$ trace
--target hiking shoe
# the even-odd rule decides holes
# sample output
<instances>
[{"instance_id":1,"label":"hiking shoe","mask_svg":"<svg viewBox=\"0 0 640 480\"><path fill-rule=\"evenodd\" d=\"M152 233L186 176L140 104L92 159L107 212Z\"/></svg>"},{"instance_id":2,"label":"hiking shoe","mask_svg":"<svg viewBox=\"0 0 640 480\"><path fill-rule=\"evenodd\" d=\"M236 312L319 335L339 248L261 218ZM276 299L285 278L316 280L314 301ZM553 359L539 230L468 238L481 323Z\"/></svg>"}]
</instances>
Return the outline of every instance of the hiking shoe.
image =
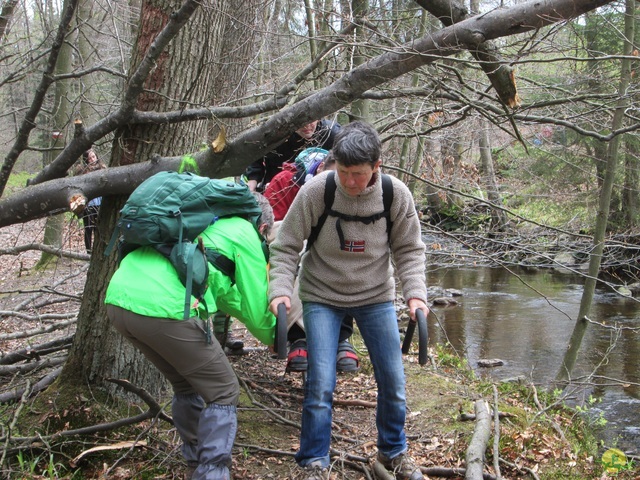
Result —
<instances>
[{"instance_id":1,"label":"hiking shoe","mask_svg":"<svg viewBox=\"0 0 640 480\"><path fill-rule=\"evenodd\" d=\"M299 339L290 344L287 361L286 371L301 372L306 372L308 367L307 354L307 345L305 339Z\"/></svg>"},{"instance_id":2,"label":"hiking shoe","mask_svg":"<svg viewBox=\"0 0 640 480\"><path fill-rule=\"evenodd\" d=\"M320 462L313 462L305 467L297 466L296 467L292 480L329 480L329 472L328 468L320 466Z\"/></svg>"},{"instance_id":3,"label":"hiking shoe","mask_svg":"<svg viewBox=\"0 0 640 480\"><path fill-rule=\"evenodd\" d=\"M230 332L225 333L223 332L216 332L214 335L220 345L223 346L223 350L227 353L236 354L243 353L244 345L243 341L234 337Z\"/></svg>"},{"instance_id":4,"label":"hiking shoe","mask_svg":"<svg viewBox=\"0 0 640 480\"><path fill-rule=\"evenodd\" d=\"M355 372L359 370L359 359L353 346L346 340L338 343L338 350L336 362L336 372Z\"/></svg>"},{"instance_id":5,"label":"hiking shoe","mask_svg":"<svg viewBox=\"0 0 640 480\"><path fill-rule=\"evenodd\" d=\"M241 350L245 347L243 341L235 337L230 333L232 332L228 332L226 337L225 346L228 349L233 351L234 350Z\"/></svg>"},{"instance_id":6,"label":"hiking shoe","mask_svg":"<svg viewBox=\"0 0 640 480\"><path fill-rule=\"evenodd\" d=\"M423 480L424 478L419 468L411 457L405 454L401 454L392 459L387 458L386 456L379 452L377 457L379 462L391 473L399 480Z\"/></svg>"}]
</instances>

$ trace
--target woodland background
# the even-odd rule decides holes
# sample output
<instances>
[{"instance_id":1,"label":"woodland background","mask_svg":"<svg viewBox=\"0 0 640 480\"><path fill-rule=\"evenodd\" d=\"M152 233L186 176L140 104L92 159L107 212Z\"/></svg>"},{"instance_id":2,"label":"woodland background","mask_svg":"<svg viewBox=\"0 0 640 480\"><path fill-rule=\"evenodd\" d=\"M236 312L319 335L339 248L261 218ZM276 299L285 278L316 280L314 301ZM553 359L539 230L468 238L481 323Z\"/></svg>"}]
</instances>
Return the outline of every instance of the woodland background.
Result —
<instances>
[{"instance_id":1,"label":"woodland background","mask_svg":"<svg viewBox=\"0 0 640 480\"><path fill-rule=\"evenodd\" d=\"M362 118L374 124L383 138L385 168L411 186L427 229L485 252L502 252L502 262L520 263L529 253L556 247L588 261L583 302L558 381L566 381L575 362L597 282L616 288L637 280L637 237L640 218L638 81L638 14L635 2L545 0L541 2L354 0L257 1L85 0L46 1L8 0L0 1L0 111L4 127L0 133L0 227L14 227L1 253L7 262L20 262L20 255L39 253L34 271L68 259L88 259L69 234L72 217L88 198L103 195L98 238L89 264L74 333L74 340L45 384L57 379L45 395L64 393L72 405L91 384L112 396L123 392L106 378L124 378L158 398L167 392L162 378L108 326L102 300L107 281L116 267L115 258L102 256L121 204L138 183L158 170L178 168L187 154L194 158L200 173L215 177L238 175L252 162L308 121L325 116L344 124ZM73 178L67 172L91 145L111 168ZM21 307L44 328L51 328L49 304L31 302ZM27 379L15 377L8 392L20 398L38 393ZM14 235L16 226L37 221L44 235Z\"/></svg>"}]
</instances>

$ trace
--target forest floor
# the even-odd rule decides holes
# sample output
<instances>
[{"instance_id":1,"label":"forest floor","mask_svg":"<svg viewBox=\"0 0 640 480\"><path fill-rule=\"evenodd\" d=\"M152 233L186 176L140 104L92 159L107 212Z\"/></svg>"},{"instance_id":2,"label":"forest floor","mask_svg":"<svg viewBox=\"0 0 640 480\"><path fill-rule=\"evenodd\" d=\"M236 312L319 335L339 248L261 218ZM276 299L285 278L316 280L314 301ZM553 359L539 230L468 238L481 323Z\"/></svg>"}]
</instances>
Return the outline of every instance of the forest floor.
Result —
<instances>
[{"instance_id":1,"label":"forest floor","mask_svg":"<svg viewBox=\"0 0 640 480\"><path fill-rule=\"evenodd\" d=\"M632 467L608 472L586 419L531 384L495 382L478 377L460 356L440 344L430 351L430 362L421 367L415 352L405 356L408 407L406 431L411 454L421 466L427 478L464 478L465 455L477 425L472 418L475 402L482 399L501 413L486 449L485 478L495 478L498 465L502 478L567 479L640 478ZM184 470L179 450L179 439L170 422L148 420L129 426L65 438L45 429L49 418L64 416L59 405L42 406L36 396L0 405L3 450L0 465L2 478L129 479L182 479ZM74 325L70 321L79 308L88 261L79 259L62 259L39 271L34 268L41 254L35 250L17 252L15 247L42 240L43 220L0 229L0 359L20 348L74 335ZM233 334L245 340L246 354L229 356L241 382L242 392L232 471L235 479L290 479L298 444L303 385L302 374L285 374L285 361L274 359L267 349L256 342L238 321L233 323ZM334 405L331 479L373 479L371 464L376 452L375 404L376 387L363 343L356 335L354 341L362 362L360 372L338 376ZM28 375L34 383L51 368L43 365L37 370L0 370L0 395L22 385ZM82 233L75 218L66 224L64 250L83 254ZM122 410L110 405L96 405L87 400L87 407L101 423L119 421ZM16 436L40 435L38 442L15 442ZM128 407L134 415L145 409L143 402ZM169 398L156 399L170 415ZM20 367L34 363L36 358L20 363Z\"/></svg>"}]
</instances>

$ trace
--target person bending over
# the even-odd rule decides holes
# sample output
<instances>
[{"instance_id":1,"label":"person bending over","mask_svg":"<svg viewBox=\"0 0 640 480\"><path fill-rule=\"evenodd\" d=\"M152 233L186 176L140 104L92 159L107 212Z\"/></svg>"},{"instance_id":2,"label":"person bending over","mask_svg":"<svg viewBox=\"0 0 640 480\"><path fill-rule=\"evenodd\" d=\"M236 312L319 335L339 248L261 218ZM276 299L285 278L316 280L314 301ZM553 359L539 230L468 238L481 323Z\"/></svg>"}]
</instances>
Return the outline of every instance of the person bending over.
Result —
<instances>
[{"instance_id":1,"label":"person bending over","mask_svg":"<svg viewBox=\"0 0 640 480\"><path fill-rule=\"evenodd\" d=\"M106 295L107 313L114 327L152 362L173 386L172 413L175 426L183 443L182 452L193 480L228 480L237 425L236 407L239 395L238 381L221 345L214 340L207 344L205 333L208 328L205 308L192 296L191 317L184 321L185 289L170 261L152 247L140 247L125 256L109 283ZM256 338L266 345L273 345L275 318L268 308L267 295L267 264L260 235L249 221L239 217L220 218L200 234L205 247L214 248L235 262L235 282L210 264L205 302L209 309L216 308L242 321ZM266 236L273 224L272 209L264 197L255 194L263 212L259 231Z\"/></svg>"}]
</instances>

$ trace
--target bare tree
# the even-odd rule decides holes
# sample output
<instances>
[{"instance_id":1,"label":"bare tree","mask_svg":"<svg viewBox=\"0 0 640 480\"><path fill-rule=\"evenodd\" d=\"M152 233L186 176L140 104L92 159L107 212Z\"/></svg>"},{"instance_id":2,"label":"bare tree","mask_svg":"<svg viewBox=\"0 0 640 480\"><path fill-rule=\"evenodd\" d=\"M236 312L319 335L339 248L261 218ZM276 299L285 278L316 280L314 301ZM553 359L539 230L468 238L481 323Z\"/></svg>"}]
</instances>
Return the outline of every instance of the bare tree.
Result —
<instances>
[{"instance_id":1,"label":"bare tree","mask_svg":"<svg viewBox=\"0 0 640 480\"><path fill-rule=\"evenodd\" d=\"M601 265L604 248L605 233L609 217L609 210L616 171L620 163L619 148L621 138L617 137L609 141L606 158L606 167L604 179L600 193L598 215L593 240L593 249L590 255L588 274L582 295L578 317L563 359L563 363L557 375L557 380L566 380L570 377L577 358L579 349L588 325L588 319L593 301L596 284ZM620 129L624 121L624 112L629 108L630 100L623 92L626 92L631 80L631 59L623 59L618 89L621 94L617 103L612 123L612 130ZM634 38L635 20L635 12L636 6L634 0L626 0L625 32L624 55L631 58L633 46L630 40Z\"/></svg>"},{"instance_id":2,"label":"bare tree","mask_svg":"<svg viewBox=\"0 0 640 480\"><path fill-rule=\"evenodd\" d=\"M78 192L86 194L128 193L147 176L159 170L177 168L181 157L158 158L153 163L123 166L95 175L88 175L75 181L60 179L80 153L94 141L125 125L155 124L161 122L172 124L206 118L223 118L249 116L288 105L262 123L230 140L221 153L210 149L196 154L196 159L202 172L214 176L226 176L240 173L248 163L270 149L296 128L311 120L336 112L370 90L424 65L430 64L438 59L476 46L484 41L534 30L556 22L560 19L574 17L608 2L604 0L575 4L566 0L557 0L544 3L529 3L471 18L396 48L392 48L349 72L329 86L293 103L291 94L304 77L300 77L277 92L274 97L259 103L241 107L186 108L181 110L161 113L136 111L134 101L140 93L139 79L134 76L118 110L87 129L85 137L72 141L50 166L42 171L32 182L33 186L22 193L3 201L0 225L32 219L59 208L68 208L70 195ZM58 178L55 186L35 184ZM3 165L3 171L10 171L10 160ZM145 75L150 66L145 66L140 74ZM524 119L532 119L531 115L520 115ZM482 105L489 110L491 105ZM602 138L616 135L612 133ZM50 196L45 202L39 202Z\"/></svg>"},{"instance_id":3,"label":"bare tree","mask_svg":"<svg viewBox=\"0 0 640 480\"><path fill-rule=\"evenodd\" d=\"M207 65L198 63L178 71L170 70L168 49L177 48L172 42L192 22L191 16L201 3L187 0L172 17L164 16L165 27L157 34L141 29L131 70L119 102L102 118L87 128L84 135L72 140L50 165L36 176L29 187L0 201L0 226L27 221L59 210L67 211L75 197L128 195L143 179L158 171L178 169L185 153L192 153L201 173L215 178L238 174L252 161L271 149L297 128L312 120L338 112L360 98L386 101L401 96L414 99L425 98L432 104L422 115L434 114L434 124L423 122L415 137L426 138L437 129L456 127L471 111L490 119L512 138L521 139L516 122L560 125L604 142L639 128L638 122L618 126L606 133L565 119L571 115L552 117L548 113L556 104L551 98L538 105L528 104L515 111L505 110L505 101L470 81L449 63L437 63L444 58L470 51L478 54L488 41L515 36L527 46L536 43L543 27L558 24L610 2L604 0L576 2L565 0L550 0L545 2L530 2L469 17L458 17L442 29L397 43L379 41L366 62L343 72L331 72L338 78L326 87L309 92L309 79L321 59L317 58L281 82L281 87L268 90L269 94L222 106L208 104L213 96L202 99L207 79L201 73ZM101 296L113 265L98 256L104 246L102 241L93 258L89 274L90 283L96 290L83 301L79 331L65 379L99 380L101 376L125 369L113 356L119 344L98 344L97 340L109 330L101 310ZM64 178L70 166L88 146L112 135L116 137L109 169L76 178ZM211 142L209 122L233 122L256 117L252 126L222 141ZM30 129L29 121L25 121L12 150L5 158L0 181L3 188L17 157L26 147ZM109 198L99 226L104 241L114 224L118 200ZM400 88L384 88L406 74L420 71L429 80ZM161 74L186 75L181 83L187 89L162 91ZM344 39L337 35L326 39L327 48L317 54L324 58L336 49L345 47ZM564 92L572 105L593 100L572 92ZM221 7L207 11L212 22L229 14ZM475 57L464 64L475 69L482 68L486 61ZM127 375L142 384L148 381L141 368L138 375ZM195 29L188 38L198 38L203 30ZM199 151L199 141L206 138L207 148ZM426 73L445 72L432 80ZM39 108L35 101L25 118ZM150 14L145 8L151 1L143 3L142 16ZM224 48L216 44L212 50L217 54ZM46 75L41 83L45 89L49 84ZM617 93L605 98L609 100L619 97ZM551 28L555 34L563 29ZM188 48L188 41L180 48Z\"/></svg>"}]
</instances>

